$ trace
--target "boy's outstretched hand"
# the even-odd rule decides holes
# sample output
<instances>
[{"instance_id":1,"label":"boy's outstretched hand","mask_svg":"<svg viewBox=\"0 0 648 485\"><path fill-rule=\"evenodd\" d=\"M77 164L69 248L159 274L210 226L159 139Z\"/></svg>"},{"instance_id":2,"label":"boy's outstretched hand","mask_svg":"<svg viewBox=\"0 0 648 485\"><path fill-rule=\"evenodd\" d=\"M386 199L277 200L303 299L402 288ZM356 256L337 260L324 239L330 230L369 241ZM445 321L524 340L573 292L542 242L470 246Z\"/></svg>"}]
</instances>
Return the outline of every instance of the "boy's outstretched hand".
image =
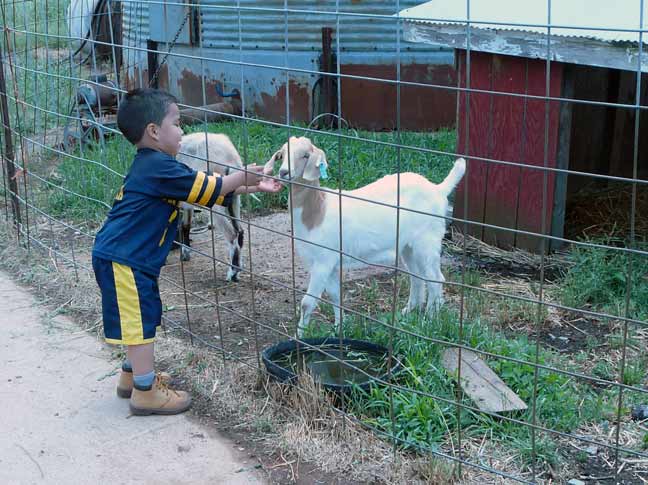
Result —
<instances>
[{"instance_id":1,"label":"boy's outstretched hand","mask_svg":"<svg viewBox=\"0 0 648 485\"><path fill-rule=\"evenodd\" d=\"M258 166L255 164L250 164L245 167L246 168L245 177L245 181L243 185L248 186L255 186L259 184L262 179L264 166Z\"/></svg>"},{"instance_id":2,"label":"boy's outstretched hand","mask_svg":"<svg viewBox=\"0 0 648 485\"><path fill-rule=\"evenodd\" d=\"M280 181L270 178L263 178L257 186L258 191L261 192L272 193L276 193L282 190L283 186Z\"/></svg>"},{"instance_id":3,"label":"boy's outstretched hand","mask_svg":"<svg viewBox=\"0 0 648 485\"><path fill-rule=\"evenodd\" d=\"M246 166L247 173L245 173L244 183L235 190L236 194L254 193L257 192L276 193L282 190L283 185L280 181L270 178L264 176L264 167L251 164Z\"/></svg>"}]
</instances>

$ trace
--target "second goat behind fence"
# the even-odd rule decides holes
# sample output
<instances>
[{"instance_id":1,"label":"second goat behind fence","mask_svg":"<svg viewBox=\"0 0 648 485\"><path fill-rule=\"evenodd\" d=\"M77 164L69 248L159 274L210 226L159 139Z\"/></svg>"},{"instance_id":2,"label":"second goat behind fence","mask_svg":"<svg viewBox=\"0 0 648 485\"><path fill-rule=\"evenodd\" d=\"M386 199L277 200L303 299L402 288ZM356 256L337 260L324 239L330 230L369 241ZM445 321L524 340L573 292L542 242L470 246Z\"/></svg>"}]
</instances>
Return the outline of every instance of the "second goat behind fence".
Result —
<instances>
[{"instance_id":1,"label":"second goat behind fence","mask_svg":"<svg viewBox=\"0 0 648 485\"><path fill-rule=\"evenodd\" d=\"M228 175L232 169L243 169L243 164L239 154L229 138L223 134L199 132L183 136L180 152L176 159L195 170L212 172L222 175ZM242 266L241 255L244 233L240 223L240 195L234 195L230 209L218 206L213 206L214 218L214 226L222 230L228 249L230 266L227 275L227 281L237 281L239 272ZM182 244L181 251L181 258L186 262L190 257L190 232L194 209L192 205L182 202L179 232L179 239Z\"/></svg>"}]
</instances>

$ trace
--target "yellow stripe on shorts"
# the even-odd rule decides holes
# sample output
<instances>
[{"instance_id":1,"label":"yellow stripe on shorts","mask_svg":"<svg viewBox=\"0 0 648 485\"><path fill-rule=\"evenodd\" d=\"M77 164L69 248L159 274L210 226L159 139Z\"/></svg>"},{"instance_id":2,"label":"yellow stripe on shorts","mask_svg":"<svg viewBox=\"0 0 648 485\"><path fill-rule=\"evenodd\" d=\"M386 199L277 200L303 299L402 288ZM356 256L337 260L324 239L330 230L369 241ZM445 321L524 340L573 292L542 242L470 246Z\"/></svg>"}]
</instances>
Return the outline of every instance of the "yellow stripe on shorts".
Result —
<instances>
[{"instance_id":1,"label":"yellow stripe on shorts","mask_svg":"<svg viewBox=\"0 0 648 485\"><path fill-rule=\"evenodd\" d=\"M130 267L114 262L112 264L113 268L120 320L122 343L127 345L130 344L140 344L144 342L143 329L143 324L141 314L139 296L135 281L134 274Z\"/></svg>"},{"instance_id":2,"label":"yellow stripe on shorts","mask_svg":"<svg viewBox=\"0 0 648 485\"><path fill-rule=\"evenodd\" d=\"M203 186L206 176L205 172L199 171L197 174L191 190L189 195L186 201L190 203L195 203Z\"/></svg>"}]
</instances>

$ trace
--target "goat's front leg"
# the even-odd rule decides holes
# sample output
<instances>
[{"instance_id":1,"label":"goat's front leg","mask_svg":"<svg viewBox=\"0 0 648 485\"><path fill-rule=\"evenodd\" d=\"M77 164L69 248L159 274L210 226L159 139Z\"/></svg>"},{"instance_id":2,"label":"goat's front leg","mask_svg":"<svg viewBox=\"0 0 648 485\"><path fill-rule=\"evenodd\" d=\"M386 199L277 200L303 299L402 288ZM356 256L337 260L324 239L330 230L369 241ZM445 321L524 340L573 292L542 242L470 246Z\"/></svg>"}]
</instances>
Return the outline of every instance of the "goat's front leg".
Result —
<instances>
[{"instance_id":1,"label":"goat's front leg","mask_svg":"<svg viewBox=\"0 0 648 485\"><path fill-rule=\"evenodd\" d=\"M311 272L309 284L306 295L302 298L301 305L300 319L298 324L297 333L299 337L303 337L304 330L308 326L312 312L314 311L325 288L329 280L329 271L317 270Z\"/></svg>"},{"instance_id":2,"label":"goat's front leg","mask_svg":"<svg viewBox=\"0 0 648 485\"><path fill-rule=\"evenodd\" d=\"M192 222L193 211L193 207L180 208L180 226L179 230L180 234L181 250L181 261L189 261L191 256L190 243L190 234Z\"/></svg>"},{"instance_id":3,"label":"goat's front leg","mask_svg":"<svg viewBox=\"0 0 648 485\"><path fill-rule=\"evenodd\" d=\"M342 321L342 311L341 306L340 291L339 268L337 268L329 275L329 279L325 290L334 308L335 322L335 327L338 332Z\"/></svg>"},{"instance_id":4,"label":"goat's front leg","mask_svg":"<svg viewBox=\"0 0 648 485\"><path fill-rule=\"evenodd\" d=\"M227 275L227 281L238 282L238 274L240 273L242 265L241 255L244 237L244 233L242 229L236 234L230 234L226 235L229 250L230 266Z\"/></svg>"}]
</instances>

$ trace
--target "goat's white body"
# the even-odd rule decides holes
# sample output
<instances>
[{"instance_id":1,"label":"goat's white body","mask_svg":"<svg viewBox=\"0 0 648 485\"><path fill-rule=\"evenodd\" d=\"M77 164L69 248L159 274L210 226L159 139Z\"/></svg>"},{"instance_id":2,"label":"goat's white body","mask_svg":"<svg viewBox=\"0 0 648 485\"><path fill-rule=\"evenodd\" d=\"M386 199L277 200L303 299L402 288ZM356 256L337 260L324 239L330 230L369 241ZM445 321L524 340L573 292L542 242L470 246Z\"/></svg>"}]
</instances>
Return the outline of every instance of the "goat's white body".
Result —
<instances>
[{"instance_id":1,"label":"goat's white body","mask_svg":"<svg viewBox=\"0 0 648 485\"><path fill-rule=\"evenodd\" d=\"M226 176L228 168L244 168L239 154L229 138L225 135L221 134L199 132L182 136L181 150L176 159L197 171L212 172ZM230 218L226 209L220 206L215 206L211 209L214 214L213 220L215 228L223 232L228 247L231 264L227 276L228 280L235 280L242 264L240 259L241 251L238 231ZM186 230L190 227L194 210L192 205L184 202L180 204L181 211L180 228ZM235 195L232 204L234 216L240 220L240 196ZM185 245L181 249L181 257L185 260L189 259L188 241L184 241Z\"/></svg>"},{"instance_id":2,"label":"goat's white body","mask_svg":"<svg viewBox=\"0 0 648 485\"><path fill-rule=\"evenodd\" d=\"M292 208L296 236L305 241L297 241L296 248L311 274L307 294L302 300L299 332L303 332L322 293L326 291L335 307L336 325L341 323L339 276L340 253L340 228L342 232L342 251L349 255L342 258L343 269L350 269L372 264L393 266L396 262L396 236L398 224L398 265L412 274L409 300L404 311L408 312L426 306L427 313L434 313L443 303L443 275L440 268L442 240L445 233L449 194L462 178L465 171L465 161L460 159L442 184L434 184L418 174L389 175L365 187L352 191L343 191L341 199L338 193L327 192L322 202L325 206L325 214L321 223L309 228L302 222L307 219L301 207ZM340 202L342 223L340 227Z\"/></svg>"},{"instance_id":3,"label":"goat's white body","mask_svg":"<svg viewBox=\"0 0 648 485\"><path fill-rule=\"evenodd\" d=\"M300 223L304 208L294 209L295 231L298 238L318 243L332 250L299 241L297 245L301 257L309 268L316 264L339 264L340 230L340 201L342 205L342 250L353 257L343 257L343 269L352 269L364 266L363 260L370 264L395 265L397 217L399 229L399 252L422 238L437 233L441 239L445 231L445 219L448 201L435 191L436 186L418 174L406 173L400 175L400 202L397 196L398 175L389 175L365 187L352 191L343 191L341 199L338 194L327 192L325 198L326 213L322 224L311 229ZM441 217L419 214L423 212ZM412 212L405 209L413 209L418 212ZM401 206L399 211L393 206Z\"/></svg>"}]
</instances>

